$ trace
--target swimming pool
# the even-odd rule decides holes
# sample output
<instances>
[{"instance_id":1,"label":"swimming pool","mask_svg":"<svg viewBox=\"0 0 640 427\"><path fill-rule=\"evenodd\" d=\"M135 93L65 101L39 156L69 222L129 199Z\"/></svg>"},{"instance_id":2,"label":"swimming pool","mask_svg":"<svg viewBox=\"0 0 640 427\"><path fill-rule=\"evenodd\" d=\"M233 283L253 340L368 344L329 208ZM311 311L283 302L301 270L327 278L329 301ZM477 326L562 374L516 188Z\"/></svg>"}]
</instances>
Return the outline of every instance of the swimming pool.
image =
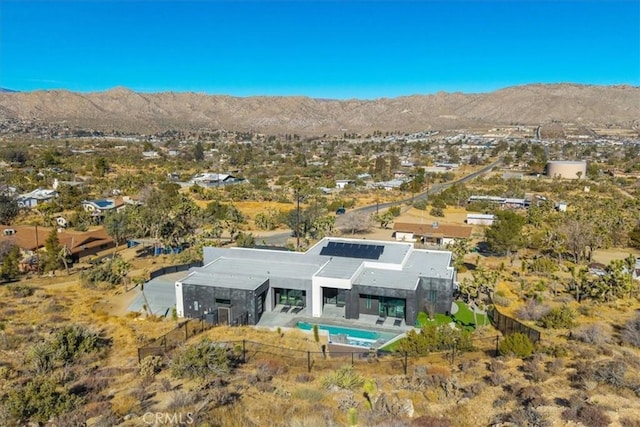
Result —
<instances>
[{"instance_id":1,"label":"swimming pool","mask_svg":"<svg viewBox=\"0 0 640 427\"><path fill-rule=\"evenodd\" d=\"M387 342L393 338L398 334L351 328L347 328L335 326L318 324L318 329L328 331L330 343L332 340L332 336L337 339L337 336L346 336L346 343L355 346L370 348L377 342ZM313 329L313 324L305 322L298 322L296 326L300 329L309 331Z\"/></svg>"}]
</instances>

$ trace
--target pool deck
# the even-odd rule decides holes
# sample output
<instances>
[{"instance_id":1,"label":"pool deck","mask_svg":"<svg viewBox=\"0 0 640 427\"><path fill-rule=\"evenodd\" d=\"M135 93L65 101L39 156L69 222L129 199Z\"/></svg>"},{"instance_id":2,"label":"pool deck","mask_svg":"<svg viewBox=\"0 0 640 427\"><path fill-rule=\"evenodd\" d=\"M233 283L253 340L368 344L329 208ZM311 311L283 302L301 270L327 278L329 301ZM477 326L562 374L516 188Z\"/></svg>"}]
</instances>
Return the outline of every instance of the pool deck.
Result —
<instances>
[{"instance_id":1,"label":"pool deck","mask_svg":"<svg viewBox=\"0 0 640 427\"><path fill-rule=\"evenodd\" d=\"M256 326L274 329L278 327L289 328L296 328L297 322L304 322L312 324L320 324L348 328L361 329L396 334L404 333L414 328L411 326L407 326L403 319L400 326L394 326L394 322L395 318L386 318L383 324L377 324L379 317L374 315L361 314L358 319L344 319L344 309L330 305L325 305L322 317L312 317L305 315L300 315L289 313L282 313L279 306L275 307L274 311L264 313Z\"/></svg>"}]
</instances>

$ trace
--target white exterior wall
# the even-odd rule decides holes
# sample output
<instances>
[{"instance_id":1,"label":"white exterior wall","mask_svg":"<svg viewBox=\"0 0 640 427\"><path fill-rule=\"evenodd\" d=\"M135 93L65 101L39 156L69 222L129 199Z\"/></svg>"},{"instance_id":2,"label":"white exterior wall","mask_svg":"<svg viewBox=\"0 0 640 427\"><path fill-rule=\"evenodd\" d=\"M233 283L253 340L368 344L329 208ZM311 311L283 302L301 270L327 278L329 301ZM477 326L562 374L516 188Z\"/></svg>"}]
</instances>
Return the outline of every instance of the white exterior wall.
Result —
<instances>
[{"instance_id":1,"label":"white exterior wall","mask_svg":"<svg viewBox=\"0 0 640 427\"><path fill-rule=\"evenodd\" d=\"M350 279L340 279L314 276L312 279L312 291L311 293L312 317L321 317L323 307L322 288L325 287L341 289L346 289L348 290L352 288L352 284Z\"/></svg>"},{"instance_id":2,"label":"white exterior wall","mask_svg":"<svg viewBox=\"0 0 640 427\"><path fill-rule=\"evenodd\" d=\"M181 318L184 317L184 304L183 300L182 283L180 282L176 282L175 284L176 300L176 306L177 316Z\"/></svg>"},{"instance_id":3,"label":"white exterior wall","mask_svg":"<svg viewBox=\"0 0 640 427\"><path fill-rule=\"evenodd\" d=\"M407 232L398 232L397 230L396 235L396 240L401 241L411 242L415 242L416 240L413 233Z\"/></svg>"}]
</instances>

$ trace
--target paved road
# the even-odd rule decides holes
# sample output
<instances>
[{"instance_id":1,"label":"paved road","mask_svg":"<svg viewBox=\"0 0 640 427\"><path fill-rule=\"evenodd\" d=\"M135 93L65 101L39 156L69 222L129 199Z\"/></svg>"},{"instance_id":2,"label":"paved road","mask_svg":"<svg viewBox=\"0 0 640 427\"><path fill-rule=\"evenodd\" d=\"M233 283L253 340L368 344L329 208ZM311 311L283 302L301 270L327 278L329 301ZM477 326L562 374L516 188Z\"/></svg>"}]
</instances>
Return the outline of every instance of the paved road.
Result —
<instances>
[{"instance_id":1,"label":"paved road","mask_svg":"<svg viewBox=\"0 0 640 427\"><path fill-rule=\"evenodd\" d=\"M457 183L462 183L470 181L489 172L496 166L501 163L502 158L499 159L487 166L479 170L454 181L443 183L434 184L427 190L412 197L397 201L377 204L361 207L351 210L351 212L373 213L377 210L385 209L390 207L409 203L413 201L425 199L430 195L436 194L441 191ZM279 233L266 237L257 237L256 240L259 244L263 243L269 245L282 246L286 245L287 241L291 237L292 231Z\"/></svg>"}]
</instances>

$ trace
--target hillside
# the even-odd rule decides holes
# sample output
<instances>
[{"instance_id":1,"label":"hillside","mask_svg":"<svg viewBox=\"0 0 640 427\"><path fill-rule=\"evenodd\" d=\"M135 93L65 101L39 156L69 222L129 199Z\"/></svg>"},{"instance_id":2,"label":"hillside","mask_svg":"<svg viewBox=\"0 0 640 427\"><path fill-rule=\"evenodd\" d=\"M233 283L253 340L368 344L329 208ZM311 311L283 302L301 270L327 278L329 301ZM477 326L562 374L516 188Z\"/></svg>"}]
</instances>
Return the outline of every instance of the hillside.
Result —
<instances>
[{"instance_id":1,"label":"hillside","mask_svg":"<svg viewBox=\"0 0 640 427\"><path fill-rule=\"evenodd\" d=\"M309 134L403 130L410 131L508 124L535 125L549 123L570 123L586 127L611 127L640 128L640 87L628 86L594 86L567 84L516 86L484 94L440 93L432 95L418 95L388 99L364 100L327 100L304 97L238 97L168 92L150 94L134 92L125 88L116 88L105 92L79 93L64 90L23 92L0 92L0 119L36 120L46 122L61 122L92 129L150 132L168 129L187 129L200 128L246 130L274 133L284 132Z\"/></svg>"}]
</instances>

